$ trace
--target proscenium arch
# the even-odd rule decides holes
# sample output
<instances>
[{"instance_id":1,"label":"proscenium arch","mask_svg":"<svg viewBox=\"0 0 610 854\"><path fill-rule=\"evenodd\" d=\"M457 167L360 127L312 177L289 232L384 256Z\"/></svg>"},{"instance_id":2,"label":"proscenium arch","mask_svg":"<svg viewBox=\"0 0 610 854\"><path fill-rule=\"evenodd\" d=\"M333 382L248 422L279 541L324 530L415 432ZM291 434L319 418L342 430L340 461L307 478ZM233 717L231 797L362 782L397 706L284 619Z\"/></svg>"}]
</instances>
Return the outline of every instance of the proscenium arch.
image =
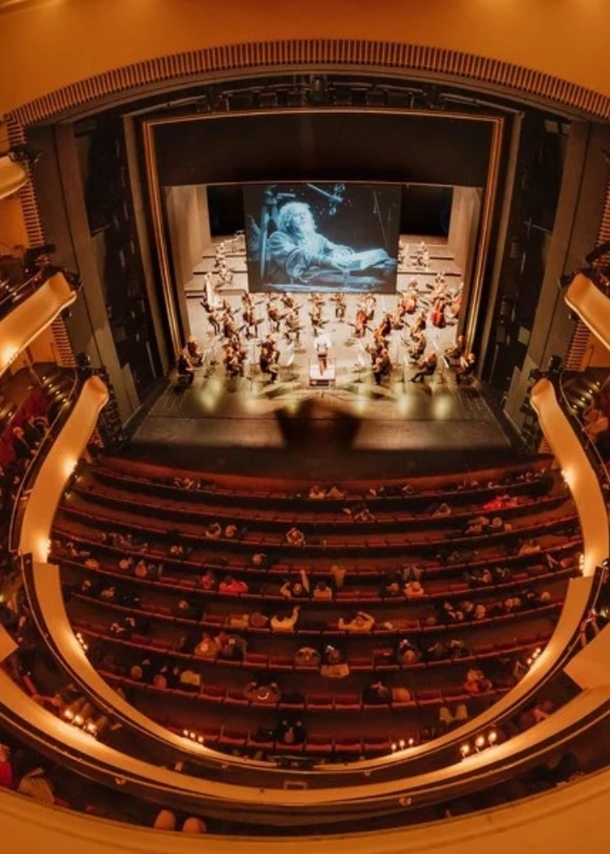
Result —
<instances>
[{"instance_id":1,"label":"proscenium arch","mask_svg":"<svg viewBox=\"0 0 610 854\"><path fill-rule=\"evenodd\" d=\"M317 38L313 39L290 39L223 44L154 58L116 68L67 85L17 107L7 114L6 119L11 144L25 142L26 127L33 124L64 119L127 103L146 94L155 95L214 81L281 71L288 73L364 72L462 85L474 93L486 91L515 100L566 111L593 120L610 119L610 96L543 72L497 59L445 48L398 42ZM30 183L21 192L27 235L32 246L45 241L34 188ZM610 204L606 204L598 234L610 233ZM610 181L606 192L610 198Z\"/></svg>"}]
</instances>

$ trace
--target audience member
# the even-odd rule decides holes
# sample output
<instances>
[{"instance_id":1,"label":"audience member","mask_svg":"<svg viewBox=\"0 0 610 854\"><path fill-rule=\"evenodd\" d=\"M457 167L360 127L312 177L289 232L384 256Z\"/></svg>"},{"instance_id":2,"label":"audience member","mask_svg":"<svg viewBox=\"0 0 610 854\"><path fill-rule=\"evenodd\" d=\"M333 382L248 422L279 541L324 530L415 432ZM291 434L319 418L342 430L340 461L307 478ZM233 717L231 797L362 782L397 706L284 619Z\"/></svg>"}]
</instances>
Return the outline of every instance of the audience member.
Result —
<instances>
[{"instance_id":1,"label":"audience member","mask_svg":"<svg viewBox=\"0 0 610 854\"><path fill-rule=\"evenodd\" d=\"M345 619L341 616L338 621L338 629L352 633L370 632L375 624L375 618L363 611L358 611L354 616Z\"/></svg>"},{"instance_id":2,"label":"audience member","mask_svg":"<svg viewBox=\"0 0 610 854\"><path fill-rule=\"evenodd\" d=\"M293 546L304 546L306 541L303 532L299 530L296 526L294 526L286 533L285 538L286 543Z\"/></svg>"},{"instance_id":3,"label":"audience member","mask_svg":"<svg viewBox=\"0 0 610 854\"><path fill-rule=\"evenodd\" d=\"M298 581L289 579L284 582L279 591L281 595L288 599L295 598L308 598L310 591L310 584L308 576L305 570L301 569L299 573L300 580Z\"/></svg>"},{"instance_id":4,"label":"audience member","mask_svg":"<svg viewBox=\"0 0 610 854\"><path fill-rule=\"evenodd\" d=\"M291 612L280 611L273 615L270 621L270 626L273 631L278 632L294 632L296 624L298 620L300 611L300 605L295 605Z\"/></svg>"},{"instance_id":5,"label":"audience member","mask_svg":"<svg viewBox=\"0 0 610 854\"><path fill-rule=\"evenodd\" d=\"M219 593L234 595L240 595L248 592L249 588L248 584L244 580L240 580L231 575L227 575L220 583L218 586Z\"/></svg>"},{"instance_id":6,"label":"audience member","mask_svg":"<svg viewBox=\"0 0 610 854\"><path fill-rule=\"evenodd\" d=\"M277 683L273 681L271 682L264 679L258 679L250 682L244 689L244 697L253 703L275 705L280 701L281 695L281 691Z\"/></svg>"}]
</instances>

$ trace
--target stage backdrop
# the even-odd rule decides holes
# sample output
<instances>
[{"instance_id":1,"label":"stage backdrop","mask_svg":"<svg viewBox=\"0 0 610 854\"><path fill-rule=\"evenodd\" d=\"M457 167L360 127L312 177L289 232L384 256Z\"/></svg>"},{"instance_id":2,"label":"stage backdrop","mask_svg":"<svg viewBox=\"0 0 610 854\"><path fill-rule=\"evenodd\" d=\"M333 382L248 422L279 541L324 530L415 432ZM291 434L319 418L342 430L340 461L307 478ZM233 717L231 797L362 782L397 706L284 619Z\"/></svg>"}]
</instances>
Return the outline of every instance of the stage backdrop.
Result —
<instances>
[{"instance_id":1,"label":"stage backdrop","mask_svg":"<svg viewBox=\"0 0 610 854\"><path fill-rule=\"evenodd\" d=\"M294 291L325 290L353 292L395 292L400 216L401 186L357 183L293 182L280 184L257 184L244 186L244 198L249 286L250 291Z\"/></svg>"}]
</instances>

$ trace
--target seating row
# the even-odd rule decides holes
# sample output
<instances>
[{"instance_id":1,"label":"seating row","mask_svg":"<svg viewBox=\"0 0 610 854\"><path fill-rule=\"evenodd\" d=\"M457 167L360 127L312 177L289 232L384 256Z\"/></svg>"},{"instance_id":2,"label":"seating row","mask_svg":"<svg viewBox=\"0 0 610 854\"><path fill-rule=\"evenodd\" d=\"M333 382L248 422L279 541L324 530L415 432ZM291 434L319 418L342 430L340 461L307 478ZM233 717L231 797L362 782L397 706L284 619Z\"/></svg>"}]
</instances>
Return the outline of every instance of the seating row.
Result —
<instances>
[{"instance_id":1,"label":"seating row","mask_svg":"<svg viewBox=\"0 0 610 854\"><path fill-rule=\"evenodd\" d=\"M471 480L451 476L431 478L413 478L408 482L384 479L376 481L373 490L370 481L346 484L341 490L344 496L338 498L310 499L308 495L310 484L295 483L293 491L278 490L277 481L260 478L232 478L230 487L225 477L221 483L217 475L201 475L189 473L184 477L138 474L143 467L132 461L105 459L103 463L89 469L94 478L109 484L120 483L123 489L144 490L164 496L174 496L181 500L199 503L203 498L206 502L240 504L266 507L291 503L311 508L314 503L332 506L342 506L346 502L359 502L364 500L375 505L416 505L422 502L445 500L464 502L474 498L474 503L499 493L520 494L540 494L538 490L550 488L554 477L548 470L552 460L549 456L528 462L526 467L520 465L480 472ZM193 484L200 484L200 488L186 488L175 483L186 479Z\"/></svg>"},{"instance_id":2,"label":"seating row","mask_svg":"<svg viewBox=\"0 0 610 854\"><path fill-rule=\"evenodd\" d=\"M75 628L90 639L97 639L127 650L136 650L147 655L161 654L179 662L195 663L216 669L223 666L248 670L284 673L316 673L320 669L318 664L298 664L292 655L268 654L247 650L242 660L230 660L221 658L203 659L193 654L178 651L171 640L133 633L129 639L109 635L107 626L82 618L74 618L72 622ZM351 673L372 673L415 672L435 670L453 665L457 661L463 665L479 664L490 659L520 655L527 657L533 650L544 648L551 635L547 633L519 639L514 638L499 642L472 645L469 654L461 655L459 659L446 657L434 660L403 663L396 662L393 647L382 647L375 649L367 655L348 655L345 659Z\"/></svg>"},{"instance_id":3,"label":"seating row","mask_svg":"<svg viewBox=\"0 0 610 854\"><path fill-rule=\"evenodd\" d=\"M457 527L458 523L467 524L468 520L480 513L486 513L508 519L528 513L534 509L538 512L555 507L567 498L565 487L550 495L522 496L516 506L488 507L483 503L460 506L459 511L453 510L449 515L437 514L427 506L419 513L409 512L403 508L393 511L375 509L373 516L362 522L352 518L352 510L349 505L337 506L332 513L319 508L296 511L291 504L288 509L250 509L233 501L225 506L195 504L174 499L160 498L161 504L146 498L146 493L132 498L116 489L111 490L79 477L71 490L84 501L126 510L131 507L156 511L162 506L165 516L177 521L186 520L204 523L215 521L247 523L253 524L262 529L273 529L279 525L288 526L297 525L306 532L318 532L326 526L333 529L343 527L360 532L370 531L372 525L379 529L389 526L400 525L407 527L418 526L423 522L432 527Z\"/></svg>"},{"instance_id":4,"label":"seating row","mask_svg":"<svg viewBox=\"0 0 610 854\"><path fill-rule=\"evenodd\" d=\"M381 553L398 551L406 556L412 549L435 551L448 547L468 546L475 547L477 543L483 542L487 545L537 536L547 533L569 532L578 525L578 517L572 512L562 516L513 527L510 532L490 532L467 536L462 533L455 537L433 538L424 534L416 538L401 532L349 537L326 535L298 546L287 543L284 535L249 531L239 539L220 537L210 544L210 548L234 551L275 549L283 553L316 554L333 554L359 551ZM146 520L148 524L144 524L142 518L123 513L120 518L112 514L102 515L94 514L63 504L60 511L60 520L71 518L81 521L102 531L127 531L144 536L169 536L165 520ZM180 541L189 544L202 544L202 531L196 526L189 526L180 532Z\"/></svg>"},{"instance_id":5,"label":"seating row","mask_svg":"<svg viewBox=\"0 0 610 854\"><path fill-rule=\"evenodd\" d=\"M174 577L165 573L158 579L140 578L114 567L102 566L92 567L80 562L59 558L60 565L79 571L90 579L92 575L121 583L127 582L141 588L184 594L186 590L204 600L216 600L272 604L276 606L288 601L277 589L258 592L230 593L202 588L197 577ZM528 583L544 584L571 577L575 572L575 565L551 571L546 566L538 565L528 571L514 573L509 581L475 587L463 581L458 582L436 583L434 588L425 583L425 592L414 601L424 604L456 596L476 597L480 595L507 592ZM347 586L334 591L332 599L311 599L305 596L289 601L298 601L302 606L334 607L338 604L363 605L378 604L393 605L405 600L405 596L385 595L378 590L352 589Z\"/></svg>"},{"instance_id":6,"label":"seating row","mask_svg":"<svg viewBox=\"0 0 610 854\"><path fill-rule=\"evenodd\" d=\"M175 609L170 606L158 605L150 605L146 608L136 608L110 601L95 600L95 606L144 619L150 618L178 626L200 627L204 630L215 632L225 630L239 634L286 636L308 639L329 640L350 637L358 638L367 637L391 637L403 635L423 635L461 631L469 628L505 624L530 616L554 616L563 606L563 597L555 599L533 608L489 617L479 620L475 623L462 621L449 624L429 623L420 619L413 619L377 625L367 632L352 632L335 628L296 628L292 631L275 631L267 626L262 627L240 624L231 621L231 615L217 614L204 614L200 620L176 616ZM73 594L73 599L84 602L92 602L91 598L80 594Z\"/></svg>"},{"instance_id":7,"label":"seating row","mask_svg":"<svg viewBox=\"0 0 610 854\"><path fill-rule=\"evenodd\" d=\"M86 537L81 529L68 529L64 527L55 527L54 536L63 544L74 542L94 554L115 556L116 558L131 557L136 561L142 558L161 561L166 568L182 571L202 572L208 569L217 572L243 573L251 577L266 578L276 575L288 577L298 575L303 569L313 578L332 579L331 569L325 561L320 566L313 562L270 562L266 560L263 566L250 563L233 554L226 555L212 554L196 559L200 550L195 548L188 558L176 558L171 556L167 550L152 541L144 553L138 546L112 546L93 538L89 530ZM496 552L469 552L462 561L457 559L441 562L422 559L418 564L425 572L426 580L448 574L460 576L466 571L498 565L526 567L541 559L547 560L547 556L558 561L576 555L582 544L582 537L578 534L570 537L562 537L561 543L528 552L512 554L500 554ZM356 576L359 580L384 578L400 568L399 558L379 559L374 563L372 558L366 557L366 565L361 564L359 557L340 561L346 572L345 578ZM57 557L60 561L64 556L60 549Z\"/></svg>"},{"instance_id":8,"label":"seating row","mask_svg":"<svg viewBox=\"0 0 610 854\"><path fill-rule=\"evenodd\" d=\"M127 688L135 689L168 697L174 697L227 706L296 712L304 711L343 712L362 712L366 710L377 711L384 709L405 711L410 709L415 711L432 707L439 707L444 704L466 703L474 698L459 686L448 687L440 689L423 689L412 693L412 699L405 701L391 701L387 703L365 704L358 693L348 693L333 695L329 693L312 693L304 697L302 702L281 702L275 703L250 701L245 698L242 690L205 684L199 689L187 690L180 688L169 688L147 683L100 669L99 674L109 682ZM506 687L499 687L476 695L477 700L495 702L510 689Z\"/></svg>"}]
</instances>

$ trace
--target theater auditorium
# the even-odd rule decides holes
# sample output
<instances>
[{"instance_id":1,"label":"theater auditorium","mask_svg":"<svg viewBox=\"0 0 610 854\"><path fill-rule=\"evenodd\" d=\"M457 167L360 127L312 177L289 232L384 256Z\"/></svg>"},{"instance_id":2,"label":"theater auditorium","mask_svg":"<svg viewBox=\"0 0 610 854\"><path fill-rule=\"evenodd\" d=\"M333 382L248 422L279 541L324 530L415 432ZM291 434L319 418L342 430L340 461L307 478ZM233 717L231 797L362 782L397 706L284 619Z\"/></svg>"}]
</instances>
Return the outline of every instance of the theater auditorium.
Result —
<instances>
[{"instance_id":1,"label":"theater auditorium","mask_svg":"<svg viewBox=\"0 0 610 854\"><path fill-rule=\"evenodd\" d=\"M610 91L604 38L610 15L600 4L511 0L409 0L298 2L153 0L0 0L0 810L7 851L268 851L288 844L296 851L506 851L571 852L601 831L610 800L609 543L610 376Z\"/></svg>"}]
</instances>

